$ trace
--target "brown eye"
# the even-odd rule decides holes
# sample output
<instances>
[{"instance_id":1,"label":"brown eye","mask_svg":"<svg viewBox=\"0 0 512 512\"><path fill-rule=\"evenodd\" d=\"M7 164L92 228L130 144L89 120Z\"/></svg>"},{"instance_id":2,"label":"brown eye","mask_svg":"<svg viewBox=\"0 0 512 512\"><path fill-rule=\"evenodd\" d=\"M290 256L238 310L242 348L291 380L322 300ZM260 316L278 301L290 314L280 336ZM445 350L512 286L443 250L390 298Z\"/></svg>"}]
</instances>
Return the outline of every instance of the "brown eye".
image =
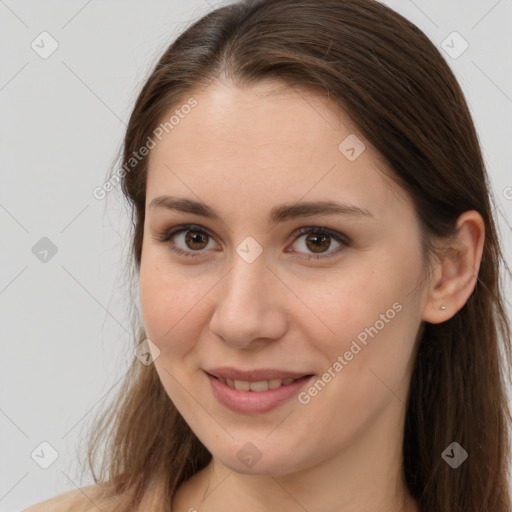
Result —
<instances>
[{"instance_id":1,"label":"brown eye","mask_svg":"<svg viewBox=\"0 0 512 512\"><path fill-rule=\"evenodd\" d=\"M300 228L293 245L299 245L299 247L292 250L286 249L285 252L297 252L302 255L297 257L308 260L315 259L324 259L336 255L344 249L351 245L350 239L341 233L324 228L312 226ZM214 242L214 238L205 229L192 225L182 225L155 237L156 240L167 244L170 250L181 255L189 257L198 257L207 252L210 241L214 245L209 249L219 250L219 246ZM304 240L301 248L298 242L303 236L300 235L304 235ZM331 250L333 242L338 245Z\"/></svg>"},{"instance_id":2,"label":"brown eye","mask_svg":"<svg viewBox=\"0 0 512 512\"><path fill-rule=\"evenodd\" d=\"M330 248L331 243L328 236L324 235L313 234L309 234L306 238L306 246L312 251L321 253Z\"/></svg>"},{"instance_id":3,"label":"brown eye","mask_svg":"<svg viewBox=\"0 0 512 512\"><path fill-rule=\"evenodd\" d=\"M306 235L302 244L297 242L303 237L299 236L294 243L299 245L299 249L292 252L306 253L305 256L299 256L299 258L310 260L311 259L319 259L328 258L337 254L344 249L350 246L351 241L343 234L320 227L304 227L299 230L299 235ZM329 251L332 245L333 241L338 244L333 250ZM300 250L302 245L305 250ZM308 256L308 250L310 253Z\"/></svg>"},{"instance_id":4,"label":"brown eye","mask_svg":"<svg viewBox=\"0 0 512 512\"><path fill-rule=\"evenodd\" d=\"M198 231L189 231L184 232L186 233L185 239L185 243L187 247L193 250L200 250L205 248L208 242L208 237L210 236L205 233Z\"/></svg>"},{"instance_id":5,"label":"brown eye","mask_svg":"<svg viewBox=\"0 0 512 512\"><path fill-rule=\"evenodd\" d=\"M155 239L160 242L166 243L172 251L184 256L197 257L202 255L210 242L213 241L213 237L207 232L205 230L193 225L183 225L157 236Z\"/></svg>"}]
</instances>

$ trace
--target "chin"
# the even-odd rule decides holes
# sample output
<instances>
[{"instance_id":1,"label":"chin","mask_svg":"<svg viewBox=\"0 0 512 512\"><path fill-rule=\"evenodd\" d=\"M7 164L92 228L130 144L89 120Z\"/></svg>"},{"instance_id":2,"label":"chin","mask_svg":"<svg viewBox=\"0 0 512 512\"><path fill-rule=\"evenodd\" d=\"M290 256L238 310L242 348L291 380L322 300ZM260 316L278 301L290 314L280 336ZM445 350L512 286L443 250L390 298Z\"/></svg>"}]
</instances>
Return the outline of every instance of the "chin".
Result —
<instances>
[{"instance_id":1,"label":"chin","mask_svg":"<svg viewBox=\"0 0 512 512\"><path fill-rule=\"evenodd\" d=\"M219 452L217 444L217 449L209 450L213 455L214 459L230 470L240 474L256 476L282 476L306 469L310 465L314 464L313 459L309 465L304 458L304 454L299 458L297 452L296 443L289 447L281 444L280 451L274 446L269 446L269 442L265 443L263 439L260 443L256 440L254 443L250 442L242 443L239 441L235 443L235 447L231 444L229 450ZM261 450L256 447L260 446Z\"/></svg>"}]
</instances>

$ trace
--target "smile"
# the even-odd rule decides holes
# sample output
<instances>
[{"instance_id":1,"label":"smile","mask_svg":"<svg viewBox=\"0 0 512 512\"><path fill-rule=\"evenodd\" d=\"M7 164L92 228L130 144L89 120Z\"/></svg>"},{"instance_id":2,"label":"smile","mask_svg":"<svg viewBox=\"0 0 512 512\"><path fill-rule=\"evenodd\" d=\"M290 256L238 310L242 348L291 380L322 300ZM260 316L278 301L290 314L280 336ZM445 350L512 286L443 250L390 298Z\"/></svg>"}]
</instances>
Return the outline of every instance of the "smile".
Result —
<instances>
[{"instance_id":1,"label":"smile","mask_svg":"<svg viewBox=\"0 0 512 512\"><path fill-rule=\"evenodd\" d=\"M289 378L285 379L279 379L265 380L254 382L237 380L231 379L219 378L219 381L233 389L240 391L248 391L259 392L271 390L280 388L280 387L292 384L296 379Z\"/></svg>"},{"instance_id":2,"label":"smile","mask_svg":"<svg viewBox=\"0 0 512 512\"><path fill-rule=\"evenodd\" d=\"M254 380L241 380L228 377L215 376L205 371L207 378L214 397L221 405L235 412L243 414L259 414L267 412L280 406L297 395L315 375L311 374L293 377L277 378Z\"/></svg>"}]
</instances>

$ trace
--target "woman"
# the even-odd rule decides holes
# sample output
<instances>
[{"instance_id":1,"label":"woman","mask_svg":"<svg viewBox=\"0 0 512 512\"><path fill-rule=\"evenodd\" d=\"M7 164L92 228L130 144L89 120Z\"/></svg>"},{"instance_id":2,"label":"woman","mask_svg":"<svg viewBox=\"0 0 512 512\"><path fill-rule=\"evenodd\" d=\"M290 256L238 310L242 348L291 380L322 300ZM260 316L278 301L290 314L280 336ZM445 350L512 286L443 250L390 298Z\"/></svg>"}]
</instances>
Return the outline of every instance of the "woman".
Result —
<instances>
[{"instance_id":1,"label":"woman","mask_svg":"<svg viewBox=\"0 0 512 512\"><path fill-rule=\"evenodd\" d=\"M89 461L94 474L97 447L106 434L109 443L96 484L52 499L27 510L170 510L174 511L259 510L453 512L510 511L507 474L510 461L509 422L505 385L511 359L510 328L505 315L498 271L502 258L491 207L487 178L475 130L463 93L440 53L417 27L375 0L258 0L241 2L215 10L186 30L165 52L138 97L125 135L122 168L115 173L134 212L133 252L144 324L136 343L136 356L122 393L92 435Z\"/></svg>"}]
</instances>

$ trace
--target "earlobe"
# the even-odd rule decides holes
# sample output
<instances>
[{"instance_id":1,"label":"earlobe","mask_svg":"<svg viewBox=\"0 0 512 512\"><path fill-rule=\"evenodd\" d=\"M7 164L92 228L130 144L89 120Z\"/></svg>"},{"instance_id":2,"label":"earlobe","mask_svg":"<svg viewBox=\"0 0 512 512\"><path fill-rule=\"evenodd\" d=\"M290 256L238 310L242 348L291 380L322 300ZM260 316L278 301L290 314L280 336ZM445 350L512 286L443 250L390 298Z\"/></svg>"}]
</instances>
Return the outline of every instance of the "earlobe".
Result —
<instances>
[{"instance_id":1,"label":"earlobe","mask_svg":"<svg viewBox=\"0 0 512 512\"><path fill-rule=\"evenodd\" d=\"M422 319L430 323L441 323L453 317L466 303L475 288L483 252L485 233L485 225L482 217L478 212L471 210L463 213L457 221L455 237L445 240L445 245L437 267L426 298Z\"/></svg>"}]
</instances>

